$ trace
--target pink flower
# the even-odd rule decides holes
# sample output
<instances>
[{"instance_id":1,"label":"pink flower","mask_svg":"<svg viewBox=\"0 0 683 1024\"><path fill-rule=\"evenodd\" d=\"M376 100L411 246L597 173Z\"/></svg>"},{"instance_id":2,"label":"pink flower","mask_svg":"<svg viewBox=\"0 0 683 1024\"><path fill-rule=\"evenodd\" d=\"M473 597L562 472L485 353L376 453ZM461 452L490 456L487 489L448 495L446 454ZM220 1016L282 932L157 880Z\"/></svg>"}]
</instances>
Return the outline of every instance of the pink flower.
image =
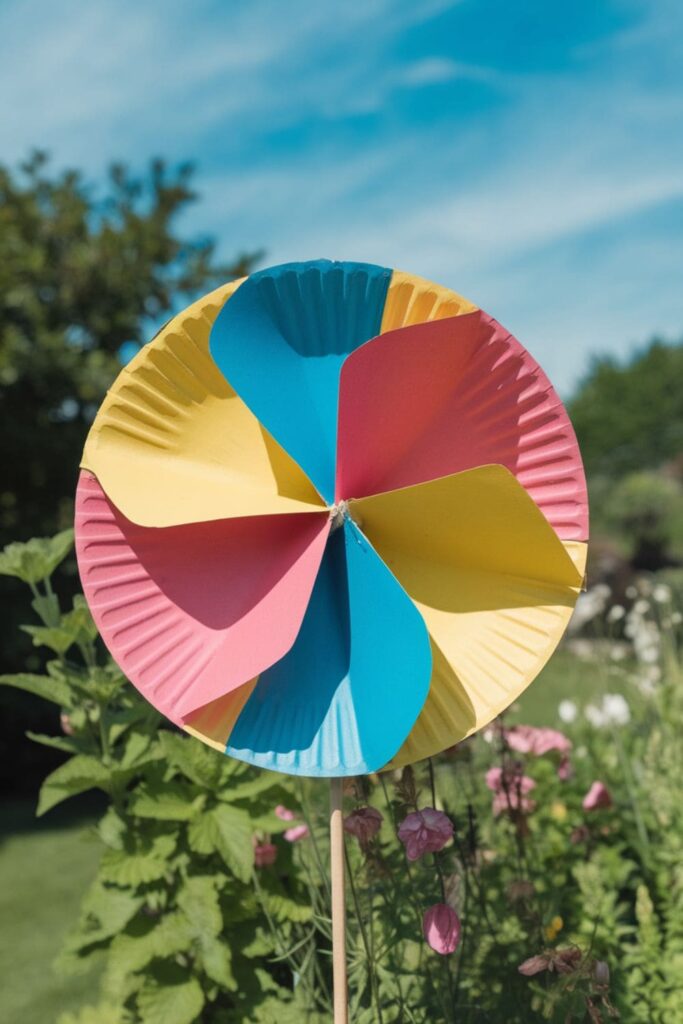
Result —
<instances>
[{"instance_id":1,"label":"pink flower","mask_svg":"<svg viewBox=\"0 0 683 1024\"><path fill-rule=\"evenodd\" d=\"M428 908L423 917L423 934L429 946L436 952L443 955L447 955L453 953L457 947L460 939L461 925L458 916L452 908L445 904L441 903Z\"/></svg>"},{"instance_id":2,"label":"pink flower","mask_svg":"<svg viewBox=\"0 0 683 1024\"><path fill-rule=\"evenodd\" d=\"M492 813L496 817L502 813L510 811L518 811L523 814L531 814L537 806L535 801L521 794L516 790L511 790L507 792L502 791L494 795L492 803Z\"/></svg>"},{"instance_id":3,"label":"pink flower","mask_svg":"<svg viewBox=\"0 0 683 1024\"><path fill-rule=\"evenodd\" d=\"M569 757L567 754L563 754L560 761L557 771L558 778L562 781L568 781L574 776L573 768Z\"/></svg>"},{"instance_id":4,"label":"pink flower","mask_svg":"<svg viewBox=\"0 0 683 1024\"><path fill-rule=\"evenodd\" d=\"M290 821L294 820L296 816L294 812L280 804L275 807L274 812L277 817L284 821Z\"/></svg>"},{"instance_id":5,"label":"pink flower","mask_svg":"<svg viewBox=\"0 0 683 1024\"><path fill-rule=\"evenodd\" d=\"M401 824L398 830L398 837L405 846L408 859L414 861L428 852L439 852L449 841L453 835L453 825L449 818L441 812L432 808L425 808L416 812L410 813Z\"/></svg>"},{"instance_id":6,"label":"pink flower","mask_svg":"<svg viewBox=\"0 0 683 1024\"><path fill-rule=\"evenodd\" d=\"M525 814L532 812L537 804L526 795L535 788L536 784L534 780L522 774L520 768L511 766L505 769L498 767L491 767L486 774L486 783L488 787L494 794L492 805L492 811L495 816L506 811L519 811Z\"/></svg>"},{"instance_id":7,"label":"pink flower","mask_svg":"<svg viewBox=\"0 0 683 1024\"><path fill-rule=\"evenodd\" d=\"M365 807L355 810L344 819L344 829L350 834L356 837L362 846L367 844L371 838L377 834L380 829L383 819L382 814L374 808L370 807Z\"/></svg>"},{"instance_id":8,"label":"pink flower","mask_svg":"<svg viewBox=\"0 0 683 1024\"><path fill-rule=\"evenodd\" d=\"M583 810L588 811L611 808L612 804L612 798L610 793L606 786L600 781L594 781L582 802Z\"/></svg>"},{"instance_id":9,"label":"pink flower","mask_svg":"<svg viewBox=\"0 0 683 1024\"><path fill-rule=\"evenodd\" d=\"M275 861L277 856L277 848L274 844L267 842L256 844L254 850L254 860L255 866L260 868L272 865Z\"/></svg>"},{"instance_id":10,"label":"pink flower","mask_svg":"<svg viewBox=\"0 0 683 1024\"><path fill-rule=\"evenodd\" d=\"M72 724L70 715L63 710L60 715L60 723L63 733L68 736L72 736L76 733Z\"/></svg>"},{"instance_id":11,"label":"pink flower","mask_svg":"<svg viewBox=\"0 0 683 1024\"><path fill-rule=\"evenodd\" d=\"M309 830L307 824L300 824L288 829L284 833L284 839L292 843L303 839L309 835Z\"/></svg>"},{"instance_id":12,"label":"pink flower","mask_svg":"<svg viewBox=\"0 0 683 1024\"><path fill-rule=\"evenodd\" d=\"M572 743L565 735L556 730L548 728L539 728L527 725L519 725L505 731L504 738L509 748L523 754L531 754L535 756L541 756L552 751L556 751L566 755L571 749Z\"/></svg>"}]
</instances>

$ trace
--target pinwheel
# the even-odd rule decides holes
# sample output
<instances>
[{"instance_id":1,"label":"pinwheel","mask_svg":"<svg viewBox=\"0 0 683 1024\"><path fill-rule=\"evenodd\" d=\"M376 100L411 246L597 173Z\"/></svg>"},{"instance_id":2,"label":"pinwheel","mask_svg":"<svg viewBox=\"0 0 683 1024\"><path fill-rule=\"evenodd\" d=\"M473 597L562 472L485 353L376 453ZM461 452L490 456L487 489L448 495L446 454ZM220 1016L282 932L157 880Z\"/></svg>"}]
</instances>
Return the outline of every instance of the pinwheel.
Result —
<instances>
[{"instance_id":1,"label":"pinwheel","mask_svg":"<svg viewBox=\"0 0 683 1024\"><path fill-rule=\"evenodd\" d=\"M121 373L102 404L86 442L76 500L77 555L85 593L104 641L130 680L170 720L207 743L256 766L302 775L338 778L404 765L449 747L491 720L515 699L543 667L564 632L583 580L588 525L585 481L576 439L564 408L539 365L499 323L459 295L415 276L368 264L317 261L272 267L212 292L170 321Z\"/></svg>"}]
</instances>

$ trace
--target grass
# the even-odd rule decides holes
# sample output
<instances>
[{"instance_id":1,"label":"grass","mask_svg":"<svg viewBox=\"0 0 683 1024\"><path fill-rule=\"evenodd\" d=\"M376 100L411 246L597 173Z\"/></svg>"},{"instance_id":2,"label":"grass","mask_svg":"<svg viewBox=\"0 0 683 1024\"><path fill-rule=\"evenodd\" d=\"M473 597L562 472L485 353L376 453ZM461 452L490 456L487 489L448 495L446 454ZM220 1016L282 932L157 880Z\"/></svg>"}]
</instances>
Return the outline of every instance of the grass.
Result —
<instances>
[{"instance_id":1,"label":"grass","mask_svg":"<svg viewBox=\"0 0 683 1024\"><path fill-rule=\"evenodd\" d=\"M92 974L63 978L53 972L52 963L59 952L66 933L77 918L81 899L94 876L100 852L99 843L88 835L88 820L63 811L36 823L33 805L25 802L3 804L0 838L0 1017L5 1024L53 1024L62 1011L75 1009L96 996L96 976Z\"/></svg>"}]
</instances>

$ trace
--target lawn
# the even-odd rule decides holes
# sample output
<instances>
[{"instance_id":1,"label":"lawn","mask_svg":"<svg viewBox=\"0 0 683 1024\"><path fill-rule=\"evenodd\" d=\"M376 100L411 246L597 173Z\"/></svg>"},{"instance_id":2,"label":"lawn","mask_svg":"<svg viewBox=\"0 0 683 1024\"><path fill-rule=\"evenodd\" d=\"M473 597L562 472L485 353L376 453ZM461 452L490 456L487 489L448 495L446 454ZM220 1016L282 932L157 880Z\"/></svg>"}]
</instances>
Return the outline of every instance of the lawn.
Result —
<instances>
[{"instance_id":1,"label":"lawn","mask_svg":"<svg viewBox=\"0 0 683 1024\"><path fill-rule=\"evenodd\" d=\"M2 1009L0 1017L5 1024L52 1024L62 1011L77 1008L96 991L95 975L62 978L53 971L52 963L59 951L65 934L77 917L81 897L94 875L100 851L98 843L90 832L88 817L75 817L65 809L37 822L33 816L33 804L25 803L3 803L0 836L0 983L2 991Z\"/></svg>"}]
</instances>

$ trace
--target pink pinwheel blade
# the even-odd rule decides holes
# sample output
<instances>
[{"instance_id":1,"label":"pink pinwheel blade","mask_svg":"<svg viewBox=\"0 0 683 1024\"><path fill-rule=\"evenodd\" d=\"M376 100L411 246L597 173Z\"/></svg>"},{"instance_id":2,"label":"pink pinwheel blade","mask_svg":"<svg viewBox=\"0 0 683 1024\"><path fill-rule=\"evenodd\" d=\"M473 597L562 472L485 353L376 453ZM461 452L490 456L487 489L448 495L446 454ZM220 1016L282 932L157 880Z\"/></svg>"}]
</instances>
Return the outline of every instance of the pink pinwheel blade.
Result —
<instances>
[{"instance_id":1,"label":"pink pinwheel blade","mask_svg":"<svg viewBox=\"0 0 683 1024\"><path fill-rule=\"evenodd\" d=\"M110 502L94 476L82 472L76 496L76 548L83 587L98 628L118 664L147 699L174 722L249 681L286 654L296 639L313 587L329 531L327 512L247 517L164 528L140 527L128 521Z\"/></svg>"},{"instance_id":2,"label":"pink pinwheel blade","mask_svg":"<svg viewBox=\"0 0 683 1024\"><path fill-rule=\"evenodd\" d=\"M356 498L413 485L487 464L501 464L516 476L563 540L585 540L589 530L585 479L575 434L563 405L544 373L523 347L497 321L480 311L455 317L406 327L377 336L349 355L341 371L338 441L337 500Z\"/></svg>"}]
</instances>

